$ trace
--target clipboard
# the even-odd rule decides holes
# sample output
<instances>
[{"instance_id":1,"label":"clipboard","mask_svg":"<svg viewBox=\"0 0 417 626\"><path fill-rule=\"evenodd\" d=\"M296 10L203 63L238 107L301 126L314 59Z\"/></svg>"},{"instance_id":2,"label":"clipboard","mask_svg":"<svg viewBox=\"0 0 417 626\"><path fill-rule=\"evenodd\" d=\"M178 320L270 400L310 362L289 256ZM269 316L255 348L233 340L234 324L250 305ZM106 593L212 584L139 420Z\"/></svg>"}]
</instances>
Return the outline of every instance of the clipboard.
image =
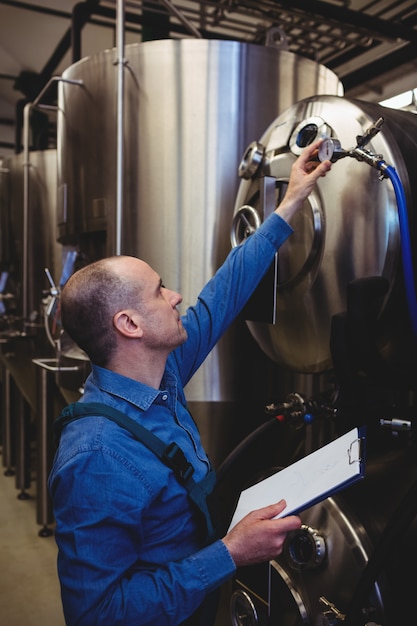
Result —
<instances>
[{"instance_id":1,"label":"clipboard","mask_svg":"<svg viewBox=\"0 0 417 626\"><path fill-rule=\"evenodd\" d=\"M252 511L269 505L278 501L282 498L286 500L287 506L277 517L283 517L293 514L297 514L343 489L355 483L363 478L365 474L365 460L366 426L355 428L289 466L241 492L234 515L229 526L229 531L247 514Z\"/></svg>"}]
</instances>

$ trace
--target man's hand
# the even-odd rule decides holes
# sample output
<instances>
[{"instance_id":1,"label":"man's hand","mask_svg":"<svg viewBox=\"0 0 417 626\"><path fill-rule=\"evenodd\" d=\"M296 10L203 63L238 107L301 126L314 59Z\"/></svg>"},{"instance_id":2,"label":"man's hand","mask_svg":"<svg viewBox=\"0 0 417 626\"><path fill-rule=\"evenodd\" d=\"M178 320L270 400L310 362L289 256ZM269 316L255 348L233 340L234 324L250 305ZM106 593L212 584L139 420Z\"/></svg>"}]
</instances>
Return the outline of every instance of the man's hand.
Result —
<instances>
[{"instance_id":1,"label":"man's hand","mask_svg":"<svg viewBox=\"0 0 417 626\"><path fill-rule=\"evenodd\" d=\"M300 518L294 515L278 519L274 519L286 507L286 502L282 500L277 503L252 512L247 515L222 539L228 549L237 567L268 561L278 556L282 551L284 541L289 531L300 528L301 524Z\"/></svg>"},{"instance_id":2,"label":"man's hand","mask_svg":"<svg viewBox=\"0 0 417 626\"><path fill-rule=\"evenodd\" d=\"M311 192L318 178L324 177L331 168L332 165L330 161L319 162L317 158L318 149L323 140L321 139L308 146L307 146L292 166L290 178L287 190L283 200L275 211L279 215L288 222Z\"/></svg>"}]
</instances>

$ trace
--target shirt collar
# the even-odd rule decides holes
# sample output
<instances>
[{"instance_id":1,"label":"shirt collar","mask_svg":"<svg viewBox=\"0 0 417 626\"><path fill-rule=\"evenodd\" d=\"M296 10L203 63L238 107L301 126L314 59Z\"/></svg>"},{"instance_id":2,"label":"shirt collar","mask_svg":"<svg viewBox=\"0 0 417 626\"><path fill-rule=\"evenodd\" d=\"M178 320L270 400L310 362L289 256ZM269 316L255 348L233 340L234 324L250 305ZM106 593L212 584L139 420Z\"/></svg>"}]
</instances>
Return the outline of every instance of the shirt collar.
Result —
<instances>
[{"instance_id":1,"label":"shirt collar","mask_svg":"<svg viewBox=\"0 0 417 626\"><path fill-rule=\"evenodd\" d=\"M171 401L176 401L177 393L177 380L175 374L167 368L164 373L159 390L102 367L92 364L92 382L101 390L126 401L136 406L145 411L160 397L162 393L168 393L170 397Z\"/></svg>"}]
</instances>

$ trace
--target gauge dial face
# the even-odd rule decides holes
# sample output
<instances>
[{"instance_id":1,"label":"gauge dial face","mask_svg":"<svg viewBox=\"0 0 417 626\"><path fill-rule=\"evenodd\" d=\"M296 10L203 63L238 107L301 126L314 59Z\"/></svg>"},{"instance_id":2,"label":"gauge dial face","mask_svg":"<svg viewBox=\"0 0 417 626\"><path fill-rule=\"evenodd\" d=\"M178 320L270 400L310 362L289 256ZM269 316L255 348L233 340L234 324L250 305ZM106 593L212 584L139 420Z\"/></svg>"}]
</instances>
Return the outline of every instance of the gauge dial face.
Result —
<instances>
[{"instance_id":1,"label":"gauge dial face","mask_svg":"<svg viewBox=\"0 0 417 626\"><path fill-rule=\"evenodd\" d=\"M318 153L318 157L321 162L327 160L331 160L334 154L335 148L334 141L330 138L325 138L319 148Z\"/></svg>"}]
</instances>

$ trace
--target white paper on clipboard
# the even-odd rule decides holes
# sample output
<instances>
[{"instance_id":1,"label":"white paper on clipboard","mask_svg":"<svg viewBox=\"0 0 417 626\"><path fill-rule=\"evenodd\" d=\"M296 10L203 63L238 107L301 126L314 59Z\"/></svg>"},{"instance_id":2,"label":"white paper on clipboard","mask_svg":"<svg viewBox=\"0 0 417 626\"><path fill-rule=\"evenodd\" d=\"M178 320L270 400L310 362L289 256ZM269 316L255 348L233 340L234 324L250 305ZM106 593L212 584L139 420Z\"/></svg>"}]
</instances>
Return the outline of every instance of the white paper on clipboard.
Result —
<instances>
[{"instance_id":1,"label":"white paper on clipboard","mask_svg":"<svg viewBox=\"0 0 417 626\"><path fill-rule=\"evenodd\" d=\"M347 433L289 466L241 492L229 529L233 528L245 515L252 511L277 502L282 499L286 499L287 507L276 517L284 517L291 514L296 514L325 499L331 495L363 478L365 469L365 428L355 428Z\"/></svg>"}]
</instances>

